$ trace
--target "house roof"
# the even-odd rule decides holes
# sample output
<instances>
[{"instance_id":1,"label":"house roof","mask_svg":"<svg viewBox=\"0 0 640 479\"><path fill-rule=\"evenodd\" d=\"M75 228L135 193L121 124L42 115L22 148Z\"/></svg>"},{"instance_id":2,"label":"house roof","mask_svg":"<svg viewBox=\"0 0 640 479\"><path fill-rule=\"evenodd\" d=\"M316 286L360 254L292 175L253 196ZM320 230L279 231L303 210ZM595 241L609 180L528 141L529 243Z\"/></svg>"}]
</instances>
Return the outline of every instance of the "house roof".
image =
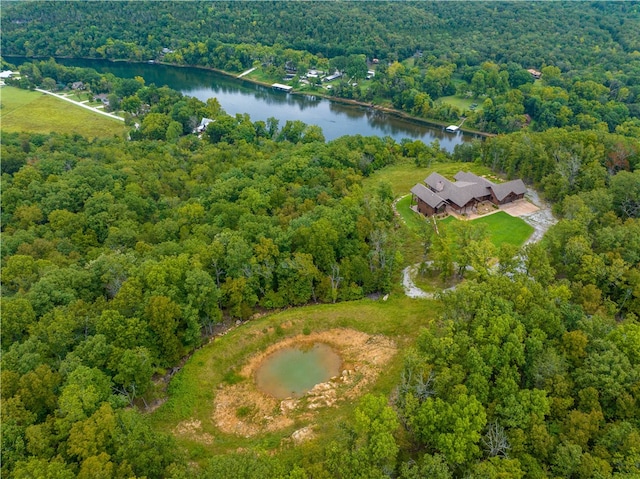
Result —
<instances>
[{"instance_id":1,"label":"house roof","mask_svg":"<svg viewBox=\"0 0 640 479\"><path fill-rule=\"evenodd\" d=\"M476 175L470 172L459 171L454 177L457 182L464 181L474 183L480 183L489 186L494 184L485 178Z\"/></svg>"},{"instance_id":2,"label":"house roof","mask_svg":"<svg viewBox=\"0 0 640 479\"><path fill-rule=\"evenodd\" d=\"M518 195L526 193L526 188L524 184L520 179L500 184L495 184L488 180L469 172L464 172L460 171L455 176L456 181L452 182L438 173L433 173L427 177L424 181L429 188L424 188L431 193L446 202L452 202L461 207L465 205L471 200L486 197L493 192L498 201L501 201L511 193ZM413 193L431 206L434 206L419 195L412 189ZM416 185L415 189L423 185ZM416 191L423 191L419 189Z\"/></svg>"},{"instance_id":3,"label":"house roof","mask_svg":"<svg viewBox=\"0 0 640 479\"><path fill-rule=\"evenodd\" d=\"M441 175L437 173L433 173L425 179L425 183L433 190L434 190L444 199L452 202L461 207L465 205L473 199L485 196L489 194L486 186L478 182L463 181L452 182Z\"/></svg>"},{"instance_id":4,"label":"house roof","mask_svg":"<svg viewBox=\"0 0 640 479\"><path fill-rule=\"evenodd\" d=\"M423 185L421 184L417 184L410 190L414 195L423 201L428 205L433 208L437 208L447 201Z\"/></svg>"},{"instance_id":5,"label":"house roof","mask_svg":"<svg viewBox=\"0 0 640 479\"><path fill-rule=\"evenodd\" d=\"M521 179L517 179L515 180L500 184L492 184L491 188L497 199L501 201L512 192L517 195L526 193L526 187Z\"/></svg>"}]
</instances>

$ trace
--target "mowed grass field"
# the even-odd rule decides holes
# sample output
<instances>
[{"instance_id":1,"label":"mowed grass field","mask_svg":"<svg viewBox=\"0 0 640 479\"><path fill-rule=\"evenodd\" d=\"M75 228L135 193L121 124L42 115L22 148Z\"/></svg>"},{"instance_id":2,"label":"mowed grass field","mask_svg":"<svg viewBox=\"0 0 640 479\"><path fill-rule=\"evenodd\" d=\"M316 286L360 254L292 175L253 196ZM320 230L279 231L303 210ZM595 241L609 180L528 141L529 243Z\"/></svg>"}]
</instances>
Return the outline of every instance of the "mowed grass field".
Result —
<instances>
[{"instance_id":1,"label":"mowed grass field","mask_svg":"<svg viewBox=\"0 0 640 479\"><path fill-rule=\"evenodd\" d=\"M466 98L454 95L439 98L437 101L441 103L448 104L454 106L458 108L463 112L466 110L470 109L470 106L475 103L479 105L475 111L483 109L480 106L482 102L479 100L470 98Z\"/></svg>"},{"instance_id":2,"label":"mowed grass field","mask_svg":"<svg viewBox=\"0 0 640 479\"><path fill-rule=\"evenodd\" d=\"M512 244L519 247L529 238L534 231L533 227L520 218L512 216L503 211L502 211L473 220L474 223L487 225L487 230L489 234L489 238L493 244L497 247L505 243Z\"/></svg>"},{"instance_id":3,"label":"mowed grass field","mask_svg":"<svg viewBox=\"0 0 640 479\"><path fill-rule=\"evenodd\" d=\"M512 216L503 211L500 211L492 214L471 220L475 224L485 224L489 239L497 248L504 243L508 243L517 246L522 246L534 231L533 227L520 218ZM411 194L398 201L396 208L398 212L403 219L408 228L415 233L419 233L426 221L422 216L410 209ZM440 229L445 229L454 222L463 221L451 216L442 220L438 220L438 225Z\"/></svg>"},{"instance_id":4,"label":"mowed grass field","mask_svg":"<svg viewBox=\"0 0 640 479\"><path fill-rule=\"evenodd\" d=\"M119 136L126 134L128 129L123 122L95 113L63 100L38 92L21 89L9 86L0 87L0 128L6 132L21 132L48 133L52 132L72 134L76 133L89 138Z\"/></svg>"},{"instance_id":5,"label":"mowed grass field","mask_svg":"<svg viewBox=\"0 0 640 479\"><path fill-rule=\"evenodd\" d=\"M234 381L250 381L252 378L243 378L237 374L251 357L283 339L301 334L305 331L318 332L336 328L348 328L374 335L383 335L395 341L398 351L374 382L361 391L389 395L398 384L404 359L404 351L413 344L421 328L430 327L441 311L440 302L408 299L403 293L392 293L387 301L367 299L335 304L321 304L295 308L263 317L244 324L196 351L170 383L168 401L149 416L154 428L171 434L182 421L200 421L201 433L210 434L213 439L209 444L199 440L196 435L191 439L183 434L176 435L177 442L189 452L190 460L204 460L212 454L222 454L240 449L263 451L276 450L293 431L307 425L304 421L279 431L267 432L251 437L225 433L218 429L213 420L214 399L219 386ZM318 438L310 444L289 452L304 455L304 447L318 447L338 434L342 424L351 420L359 400L355 399L340 402L333 407L320 408L311 422Z\"/></svg>"}]
</instances>

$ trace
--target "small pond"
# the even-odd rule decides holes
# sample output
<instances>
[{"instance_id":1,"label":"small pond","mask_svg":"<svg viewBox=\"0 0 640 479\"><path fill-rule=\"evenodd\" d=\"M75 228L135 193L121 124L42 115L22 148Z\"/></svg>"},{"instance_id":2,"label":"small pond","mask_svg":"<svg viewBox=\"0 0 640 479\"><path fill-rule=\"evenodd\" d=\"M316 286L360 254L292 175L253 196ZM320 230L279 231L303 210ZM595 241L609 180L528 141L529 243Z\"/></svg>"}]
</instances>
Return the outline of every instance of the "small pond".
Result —
<instances>
[{"instance_id":1,"label":"small pond","mask_svg":"<svg viewBox=\"0 0 640 479\"><path fill-rule=\"evenodd\" d=\"M310 390L317 384L322 383L339 374L342 361L339 355L329 346L323 343L315 343L311 345L296 345L278 350L266 357L257 370L255 376L257 386L263 391L279 399L290 397L300 397Z\"/></svg>"}]
</instances>

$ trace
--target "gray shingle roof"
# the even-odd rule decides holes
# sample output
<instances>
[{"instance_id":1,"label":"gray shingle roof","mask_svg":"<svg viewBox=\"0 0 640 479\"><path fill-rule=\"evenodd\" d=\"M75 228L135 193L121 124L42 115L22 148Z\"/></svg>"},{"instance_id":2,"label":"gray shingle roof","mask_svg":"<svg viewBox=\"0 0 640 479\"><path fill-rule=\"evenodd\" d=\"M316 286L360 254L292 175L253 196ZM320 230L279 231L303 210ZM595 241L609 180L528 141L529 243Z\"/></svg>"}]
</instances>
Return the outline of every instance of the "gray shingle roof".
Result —
<instances>
[{"instance_id":1,"label":"gray shingle roof","mask_svg":"<svg viewBox=\"0 0 640 479\"><path fill-rule=\"evenodd\" d=\"M490 195L492 190L499 202L511 193L518 195L526 193L526 188L522 180L515 180L501 184L495 184L488 180L469 172L464 172L460 171L455 176L456 182L452 182L436 172L431 174L423 181L430 188L426 188L430 193L446 202L454 203L461 208L475 198L477 200ZM414 194L433 207L435 206L412 190ZM417 189L424 197L429 197L422 189ZM415 189L423 185L416 185Z\"/></svg>"},{"instance_id":2,"label":"gray shingle roof","mask_svg":"<svg viewBox=\"0 0 640 479\"><path fill-rule=\"evenodd\" d=\"M488 187L492 185L493 183L486 179L482 177L476 175L470 172L459 171L454 177L456 182L465 181L465 182L478 183L482 184Z\"/></svg>"},{"instance_id":3,"label":"gray shingle roof","mask_svg":"<svg viewBox=\"0 0 640 479\"><path fill-rule=\"evenodd\" d=\"M526 187L521 179L517 179L505 183L499 184L493 184L491 188L497 199L501 201L507 196L511 193L518 195L526 193Z\"/></svg>"},{"instance_id":4,"label":"gray shingle roof","mask_svg":"<svg viewBox=\"0 0 640 479\"><path fill-rule=\"evenodd\" d=\"M441 197L449 202L452 202L461 207L465 205L474 198L482 197L490 194L486 186L479 183L464 181L459 184L458 182L452 182L437 173L433 173L425 179L425 183L432 189L436 190Z\"/></svg>"},{"instance_id":5,"label":"gray shingle roof","mask_svg":"<svg viewBox=\"0 0 640 479\"><path fill-rule=\"evenodd\" d=\"M410 191L417 197L433 208L437 208L446 202L443 198L429 189L425 186L421 184L416 184Z\"/></svg>"}]
</instances>

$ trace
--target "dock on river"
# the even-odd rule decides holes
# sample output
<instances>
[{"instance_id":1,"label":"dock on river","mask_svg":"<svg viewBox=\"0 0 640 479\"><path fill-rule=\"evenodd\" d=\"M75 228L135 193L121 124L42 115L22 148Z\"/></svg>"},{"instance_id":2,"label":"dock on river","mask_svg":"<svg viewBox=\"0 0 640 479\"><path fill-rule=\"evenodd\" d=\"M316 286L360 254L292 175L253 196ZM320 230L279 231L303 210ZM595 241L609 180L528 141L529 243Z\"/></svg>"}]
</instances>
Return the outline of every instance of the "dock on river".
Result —
<instances>
[{"instance_id":1,"label":"dock on river","mask_svg":"<svg viewBox=\"0 0 640 479\"><path fill-rule=\"evenodd\" d=\"M285 93L290 93L293 89L293 87L286 85L278 83L274 83L272 86L273 90L287 92Z\"/></svg>"}]
</instances>

